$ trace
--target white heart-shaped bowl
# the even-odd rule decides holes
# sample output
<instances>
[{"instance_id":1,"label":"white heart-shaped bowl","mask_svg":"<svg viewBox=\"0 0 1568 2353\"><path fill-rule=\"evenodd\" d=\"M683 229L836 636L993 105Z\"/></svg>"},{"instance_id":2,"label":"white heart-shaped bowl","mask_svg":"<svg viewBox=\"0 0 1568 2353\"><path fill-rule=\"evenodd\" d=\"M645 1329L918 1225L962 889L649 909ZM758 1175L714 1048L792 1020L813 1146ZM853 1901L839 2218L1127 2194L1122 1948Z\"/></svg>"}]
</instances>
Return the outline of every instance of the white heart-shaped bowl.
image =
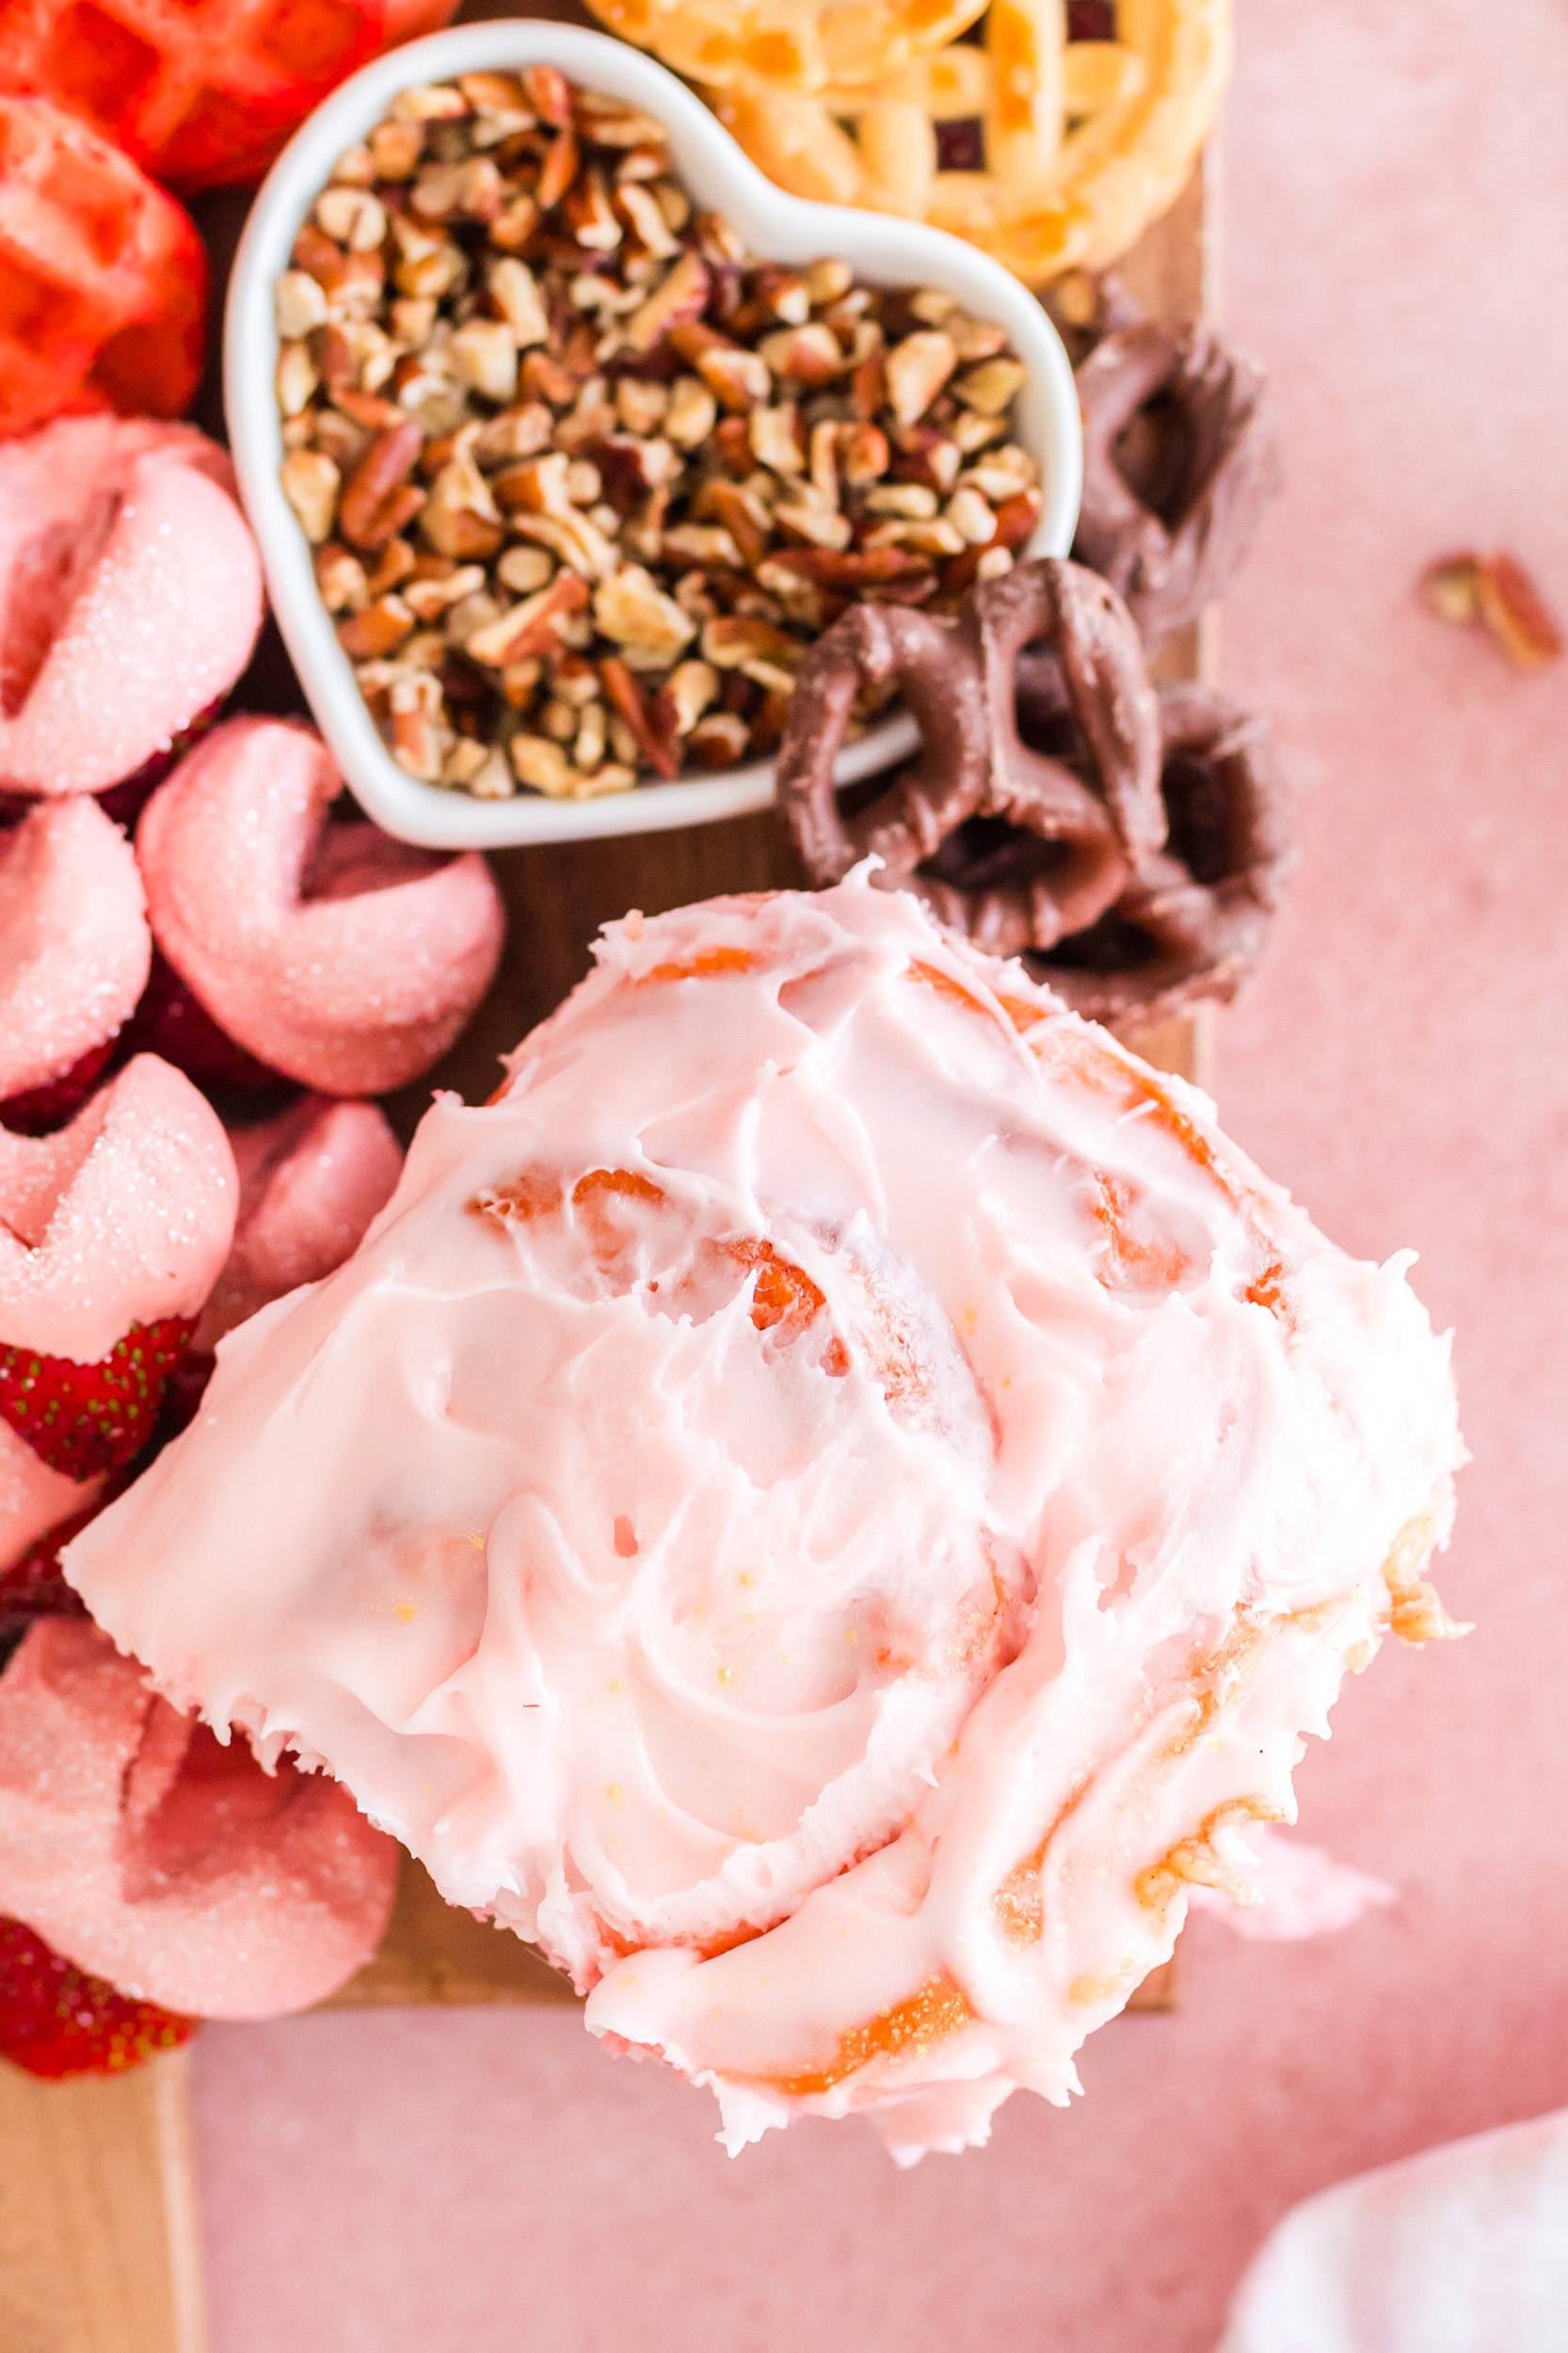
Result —
<instances>
[{"instance_id":1,"label":"white heart-shaped bowl","mask_svg":"<svg viewBox=\"0 0 1568 2353\"><path fill-rule=\"evenodd\" d=\"M533 18L485 22L436 34L383 56L344 83L306 120L275 165L254 202L234 264L225 321L226 407L234 464L280 625L319 727L361 808L392 835L440 848L481 847L649 831L722 819L767 806L773 796L774 762L758 760L697 779L651 784L589 802L558 801L525 792L506 801L486 802L411 778L395 764L377 733L315 587L310 549L279 484L283 449L273 385L278 347L272 294L303 220L343 151L366 136L403 88L474 72L552 63L575 81L628 101L665 123L675 168L700 205L727 214L760 257L792 264L839 254L868 282L932 286L952 293L970 313L1004 327L1028 373L1016 413L1017 437L1040 464L1045 508L1026 553L1065 555L1076 525L1082 472L1080 416L1070 364L1046 312L1019 281L969 244L914 221L793 199L767 181L691 90L640 50L596 33ZM870 730L839 759L839 782L871 774L915 745L914 724L902 713Z\"/></svg>"}]
</instances>

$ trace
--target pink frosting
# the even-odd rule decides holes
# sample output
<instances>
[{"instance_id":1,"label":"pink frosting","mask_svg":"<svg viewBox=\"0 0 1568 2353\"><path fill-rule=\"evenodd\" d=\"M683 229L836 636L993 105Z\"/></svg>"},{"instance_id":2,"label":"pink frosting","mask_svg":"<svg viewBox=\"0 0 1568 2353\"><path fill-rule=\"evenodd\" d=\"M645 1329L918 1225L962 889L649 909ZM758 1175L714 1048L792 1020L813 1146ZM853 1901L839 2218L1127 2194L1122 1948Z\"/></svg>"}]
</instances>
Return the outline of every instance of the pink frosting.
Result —
<instances>
[{"instance_id":1,"label":"pink frosting","mask_svg":"<svg viewBox=\"0 0 1568 2353\"><path fill-rule=\"evenodd\" d=\"M0 840L0 1101L62 1075L90 1049L114 1036L135 1007L149 976L152 952L143 891L134 854L123 835L89 798L41 805Z\"/></svg>"},{"instance_id":2,"label":"pink frosting","mask_svg":"<svg viewBox=\"0 0 1568 2353\"><path fill-rule=\"evenodd\" d=\"M230 461L215 444L189 426L98 415L60 420L0 449L0 786L53 796L103 791L138 768L229 689L248 660L263 614L261 569L255 547L235 499Z\"/></svg>"},{"instance_id":3,"label":"pink frosting","mask_svg":"<svg viewBox=\"0 0 1568 2353\"><path fill-rule=\"evenodd\" d=\"M143 1671L88 1622L52 1618L31 1629L0 1679L0 1912L25 1921L76 1965L176 2010L220 2018L262 2018L324 1999L375 1951L391 1911L399 1857L395 1843L372 1828L339 1784L282 1766L264 1774L243 1741L221 1747L208 1730L148 1691Z\"/></svg>"},{"instance_id":4,"label":"pink frosting","mask_svg":"<svg viewBox=\"0 0 1568 2353\"><path fill-rule=\"evenodd\" d=\"M376 1106L305 1096L270 1122L230 1131L240 1184L240 1203L232 1247L192 1338L197 1350L212 1351L220 1337L267 1303L332 1271L349 1256L394 1190L402 1165L401 1146Z\"/></svg>"},{"instance_id":5,"label":"pink frosting","mask_svg":"<svg viewBox=\"0 0 1568 2353\"><path fill-rule=\"evenodd\" d=\"M1233 1824L1293 1815L1290 1770L1350 1667L1365 1665L1391 1623L1389 1556L1410 1631L1433 1627L1414 1566L1447 1533L1459 1446L1449 1362L1396 1261L1352 1262L1222 1137L1206 1097L1156 1075L1007 968L938 933L911 897L872 890L863 872L830 892L728 900L609 928L594 973L513 1058L509 1091L485 1110L440 1098L418 1130L394 1200L344 1269L228 1337L199 1421L65 1555L88 1606L177 1701L327 1765L426 1863L445 1894L532 1936L588 1991L588 2026L714 2087L731 2149L798 2112L871 2114L900 2160L984 2139L998 2104L1020 2085L1064 2101L1078 2045L1172 1949L1192 1882L1236 1883Z\"/></svg>"},{"instance_id":6,"label":"pink frosting","mask_svg":"<svg viewBox=\"0 0 1568 2353\"><path fill-rule=\"evenodd\" d=\"M216 1113L189 1080L152 1055L137 1056L59 1132L34 1140L0 1129L0 1341L92 1364L104 1355L131 1325L199 1313L227 1257L237 1206L238 1185L230 1145Z\"/></svg>"},{"instance_id":7,"label":"pink frosting","mask_svg":"<svg viewBox=\"0 0 1568 2353\"><path fill-rule=\"evenodd\" d=\"M289 723L247 717L216 729L158 791L140 821L136 840L153 932L165 954L223 1031L262 1061L312 1087L334 1096L382 1093L417 1078L453 1042L484 995L498 963L505 931L501 901L483 858L472 853L452 859L391 840L367 823L327 826L327 814L343 785L330 757L314 734Z\"/></svg>"}]
</instances>

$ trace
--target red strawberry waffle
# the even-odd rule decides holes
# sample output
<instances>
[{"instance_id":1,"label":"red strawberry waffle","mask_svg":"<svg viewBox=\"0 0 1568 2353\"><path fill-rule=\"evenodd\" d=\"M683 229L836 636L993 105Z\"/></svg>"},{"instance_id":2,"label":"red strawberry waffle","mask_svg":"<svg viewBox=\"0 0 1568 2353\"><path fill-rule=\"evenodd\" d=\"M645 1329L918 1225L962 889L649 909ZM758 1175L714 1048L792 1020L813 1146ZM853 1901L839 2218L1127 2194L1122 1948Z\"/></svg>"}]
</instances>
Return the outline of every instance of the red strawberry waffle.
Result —
<instances>
[{"instance_id":1,"label":"red strawberry waffle","mask_svg":"<svg viewBox=\"0 0 1568 2353\"><path fill-rule=\"evenodd\" d=\"M912 897L869 888L863 869L829 891L727 900L609 928L593 975L511 1058L509 1086L485 1110L437 1098L390 1206L345 1267L228 1337L200 1419L65 1551L70 1580L173 1703L327 1767L425 1863L444 1894L537 1941L586 1994L589 2029L715 2089L731 2149L800 2113L870 2115L900 2159L984 2141L998 2105L1020 2086L1064 2102L1079 2045L1170 1952L1194 1884L1248 1896L1239 1829L1294 1817L1291 1769L1340 1685L1392 1631L1417 1642L1453 1630L1422 1571L1448 1530L1460 1448L1448 1361L1395 1258L1380 1268L1345 1257L1219 1133L1206 1097L1158 1076L1008 966L940 933Z\"/></svg>"},{"instance_id":2,"label":"red strawberry waffle","mask_svg":"<svg viewBox=\"0 0 1568 2353\"><path fill-rule=\"evenodd\" d=\"M0 788L13 794L57 796L105 792L134 778L147 785L156 760L173 760L183 735L228 692L250 655L264 610L255 544L235 501L229 459L217 446L189 426L101 417L62 419L26 439L0 446Z\"/></svg>"},{"instance_id":3,"label":"red strawberry waffle","mask_svg":"<svg viewBox=\"0 0 1568 2353\"><path fill-rule=\"evenodd\" d=\"M152 799L137 827L136 845L153 934L168 963L226 1036L270 1068L328 1095L383 1093L415 1080L456 1037L486 992L501 955L505 918L486 862L475 852L451 858L393 840L369 823L327 824L342 782L328 752L312 731L289 723L248 717L229 722L206 738Z\"/></svg>"},{"instance_id":4,"label":"red strawberry waffle","mask_svg":"<svg viewBox=\"0 0 1568 2353\"><path fill-rule=\"evenodd\" d=\"M259 180L285 137L331 88L376 53L387 35L387 0L94 0L62 7L59 0L8 0L0 22L0 86L41 94L87 120L157 179L185 190Z\"/></svg>"},{"instance_id":5,"label":"red strawberry waffle","mask_svg":"<svg viewBox=\"0 0 1568 2353\"><path fill-rule=\"evenodd\" d=\"M0 88L0 435L22 434L63 413L104 409L175 418L189 408L203 367L207 269L201 243L188 215L124 153L87 124L44 99L17 95L8 84Z\"/></svg>"},{"instance_id":6,"label":"red strawberry waffle","mask_svg":"<svg viewBox=\"0 0 1568 2353\"><path fill-rule=\"evenodd\" d=\"M397 1865L396 1844L366 1823L344 1787L323 1776L303 1774L289 1761L264 1774L243 1739L222 1747L208 1729L148 1691L143 1672L91 1624L56 1616L35 1625L0 1676L0 1912L24 1919L76 1965L145 2000L209 2017L259 2017L300 2008L324 1997L375 1950L390 1913Z\"/></svg>"}]
</instances>

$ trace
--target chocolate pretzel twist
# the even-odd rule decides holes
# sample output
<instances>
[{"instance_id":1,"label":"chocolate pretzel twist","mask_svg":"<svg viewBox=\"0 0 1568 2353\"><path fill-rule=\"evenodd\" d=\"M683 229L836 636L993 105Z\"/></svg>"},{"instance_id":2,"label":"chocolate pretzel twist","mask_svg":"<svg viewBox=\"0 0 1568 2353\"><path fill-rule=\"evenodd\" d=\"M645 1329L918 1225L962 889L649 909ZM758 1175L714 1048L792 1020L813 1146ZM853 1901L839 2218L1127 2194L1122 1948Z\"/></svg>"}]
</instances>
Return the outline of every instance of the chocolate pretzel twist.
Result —
<instances>
[{"instance_id":1,"label":"chocolate pretzel twist","mask_svg":"<svg viewBox=\"0 0 1568 2353\"><path fill-rule=\"evenodd\" d=\"M880 856L879 888L914 887L937 918L999 955L1049 947L1109 909L1166 831L1159 792L1159 722L1134 627L1114 591L1082 568L1052 559L1024 565L978 589L955 624L898 607L855 607L821 637L798 675L776 775L780 804L811 881L834 883L868 853ZM843 815L834 792L833 768L858 693L897 684L921 728L921 754L856 815ZM1032 748L1019 738L1014 713L1014 670L1020 648L1043 639L1068 724L1067 758Z\"/></svg>"},{"instance_id":2,"label":"chocolate pretzel twist","mask_svg":"<svg viewBox=\"0 0 1568 2353\"><path fill-rule=\"evenodd\" d=\"M1112 582L1128 605L1146 644L1154 646L1182 627L1223 592L1254 543L1262 513L1278 488L1278 456L1264 372L1256 362L1226 346L1210 328L1199 325L1182 336L1152 321L1117 327L1101 339L1075 372L1084 430L1084 481L1074 554ZM1139 452L1125 440L1142 420L1155 447ZM1172 412L1163 430L1157 420L1160 407Z\"/></svg>"},{"instance_id":3,"label":"chocolate pretzel twist","mask_svg":"<svg viewBox=\"0 0 1568 2353\"><path fill-rule=\"evenodd\" d=\"M848 609L815 643L797 675L776 770L777 797L810 880L817 888L834 884L869 855L882 858L877 884L896 889L979 805L985 786L987 727L983 682L973 628L898 605L865 605ZM863 690L900 692L920 732L920 749L867 808L848 816L839 808L833 768Z\"/></svg>"},{"instance_id":4,"label":"chocolate pretzel twist","mask_svg":"<svg viewBox=\"0 0 1568 2353\"><path fill-rule=\"evenodd\" d=\"M1159 1021L1201 999L1228 1001L1259 960L1295 855L1270 727L1208 688L1181 683L1159 690L1162 797L1170 824L1166 845L1144 858L1114 903L1095 924L1048 952L1027 957L1036 975L1082 1016L1110 1024ZM1025 735L1047 744L1062 741L1066 731L1060 686L1035 656L1019 666L1016 712Z\"/></svg>"}]
</instances>

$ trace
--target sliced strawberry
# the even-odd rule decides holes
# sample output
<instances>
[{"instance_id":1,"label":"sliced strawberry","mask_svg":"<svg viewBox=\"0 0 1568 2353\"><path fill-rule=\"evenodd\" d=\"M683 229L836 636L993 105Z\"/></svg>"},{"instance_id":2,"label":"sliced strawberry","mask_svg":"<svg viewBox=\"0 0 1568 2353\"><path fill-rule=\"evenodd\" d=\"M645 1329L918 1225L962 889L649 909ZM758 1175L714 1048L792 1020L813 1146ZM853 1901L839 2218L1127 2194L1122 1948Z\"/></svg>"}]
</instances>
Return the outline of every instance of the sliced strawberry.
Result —
<instances>
[{"instance_id":1,"label":"sliced strawberry","mask_svg":"<svg viewBox=\"0 0 1568 2353\"><path fill-rule=\"evenodd\" d=\"M87 1617L86 1605L63 1577L59 1557L65 1546L132 1481L130 1471L109 1481L88 1507L40 1535L0 1574L0 1674L36 1621L43 1617Z\"/></svg>"},{"instance_id":2,"label":"sliced strawberry","mask_svg":"<svg viewBox=\"0 0 1568 2353\"><path fill-rule=\"evenodd\" d=\"M187 1348L171 1373L156 1433L160 1449L184 1430L194 1418L216 1367L216 1356L211 1351Z\"/></svg>"},{"instance_id":3,"label":"sliced strawberry","mask_svg":"<svg viewBox=\"0 0 1568 2353\"><path fill-rule=\"evenodd\" d=\"M114 1054L117 1040L111 1037L88 1048L71 1068L56 1079L18 1094L0 1104L0 1125L14 1133L35 1136L44 1135L66 1124L88 1098Z\"/></svg>"},{"instance_id":4,"label":"sliced strawberry","mask_svg":"<svg viewBox=\"0 0 1568 2353\"><path fill-rule=\"evenodd\" d=\"M200 1087L247 1090L292 1089L293 1082L231 1040L160 952L155 951L147 988L123 1035L128 1052L152 1051L182 1071Z\"/></svg>"},{"instance_id":5,"label":"sliced strawberry","mask_svg":"<svg viewBox=\"0 0 1568 2353\"><path fill-rule=\"evenodd\" d=\"M140 767L97 796L103 811L130 834L155 788L217 722L225 701L221 696L211 702L170 740L165 748L150 756Z\"/></svg>"},{"instance_id":6,"label":"sliced strawberry","mask_svg":"<svg viewBox=\"0 0 1568 2353\"><path fill-rule=\"evenodd\" d=\"M127 1465L152 1434L170 1377L194 1330L194 1318L172 1317L132 1326L104 1359L85 1365L67 1357L44 1355L18 1346L0 1347L0 1415L51 1468L81 1481Z\"/></svg>"},{"instance_id":7,"label":"sliced strawberry","mask_svg":"<svg viewBox=\"0 0 1568 2353\"><path fill-rule=\"evenodd\" d=\"M12 1617L30 1619L40 1616L83 1616L88 1614L80 1598L63 1577L59 1557L65 1546L89 1523L121 1487L118 1481L110 1493L96 1497L92 1504L37 1538L19 1558L0 1573L0 1622Z\"/></svg>"},{"instance_id":8,"label":"sliced strawberry","mask_svg":"<svg viewBox=\"0 0 1568 2353\"><path fill-rule=\"evenodd\" d=\"M0 1917L0 2055L37 2076L50 2079L123 2073L189 2040L200 2022L120 1993L110 1982L79 1970L21 1921Z\"/></svg>"}]
</instances>

